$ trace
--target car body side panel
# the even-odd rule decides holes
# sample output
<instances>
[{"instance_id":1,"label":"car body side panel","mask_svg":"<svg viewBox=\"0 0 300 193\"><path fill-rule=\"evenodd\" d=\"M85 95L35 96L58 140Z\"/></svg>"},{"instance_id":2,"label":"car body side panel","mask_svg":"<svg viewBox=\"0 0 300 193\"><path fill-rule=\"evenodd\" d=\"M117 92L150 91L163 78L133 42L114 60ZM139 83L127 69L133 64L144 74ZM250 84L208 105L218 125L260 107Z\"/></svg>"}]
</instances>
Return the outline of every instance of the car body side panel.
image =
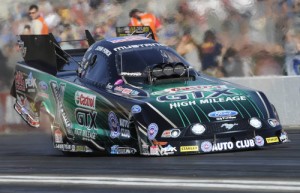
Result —
<instances>
[{"instance_id":1,"label":"car body side panel","mask_svg":"<svg viewBox=\"0 0 300 193\"><path fill-rule=\"evenodd\" d=\"M122 97L113 95L109 98L106 93L99 91L97 92L69 81L73 79L69 77L63 77L68 81L48 74L27 66L19 65L16 69L16 80L17 100L27 112L38 120L38 110L34 105L43 104L46 110L54 119L54 124L58 125L67 139L59 142L73 144L97 144L102 147L103 146L109 151L109 147L116 145L137 148L137 138L135 129L130 122L130 114L131 102L121 102L126 101ZM22 101L19 96L23 97ZM29 122L26 118L25 121Z\"/></svg>"}]
</instances>

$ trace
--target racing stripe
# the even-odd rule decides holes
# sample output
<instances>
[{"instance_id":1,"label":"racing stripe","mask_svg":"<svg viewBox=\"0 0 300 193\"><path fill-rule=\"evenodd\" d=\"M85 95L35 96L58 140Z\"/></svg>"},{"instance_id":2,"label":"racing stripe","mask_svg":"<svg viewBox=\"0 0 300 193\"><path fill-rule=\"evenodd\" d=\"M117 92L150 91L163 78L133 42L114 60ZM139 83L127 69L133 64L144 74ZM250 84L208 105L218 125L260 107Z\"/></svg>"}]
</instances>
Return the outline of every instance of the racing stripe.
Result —
<instances>
[{"instance_id":1,"label":"racing stripe","mask_svg":"<svg viewBox=\"0 0 300 193\"><path fill-rule=\"evenodd\" d=\"M213 104L210 103L210 104L214 110L215 112L216 110L216 109Z\"/></svg>"},{"instance_id":2,"label":"racing stripe","mask_svg":"<svg viewBox=\"0 0 300 193\"><path fill-rule=\"evenodd\" d=\"M270 118L270 114L268 109L265 103L265 102L261 96L262 95L258 92L256 92L259 97L261 100L267 113L267 118Z\"/></svg>"},{"instance_id":3,"label":"racing stripe","mask_svg":"<svg viewBox=\"0 0 300 193\"><path fill-rule=\"evenodd\" d=\"M129 111L121 105L122 104L117 103L118 107L123 111L121 113L123 117L127 117L129 115ZM124 115L124 113L125 113L125 114Z\"/></svg>"},{"instance_id":4,"label":"racing stripe","mask_svg":"<svg viewBox=\"0 0 300 193\"><path fill-rule=\"evenodd\" d=\"M250 101L249 102L252 106L256 112L260 119L262 117L259 115L261 114L264 119L264 115L261 111L260 108L256 107L258 106L251 100L251 97L247 97L248 100L246 101ZM242 91L242 92L246 97L247 93L244 92L246 91ZM258 109L258 112L257 110ZM260 114L259 113L260 111Z\"/></svg>"},{"instance_id":5,"label":"racing stripe","mask_svg":"<svg viewBox=\"0 0 300 193\"><path fill-rule=\"evenodd\" d=\"M255 109L256 113L258 114L259 118L261 118L260 114L262 115L262 118L264 119L264 116L263 113L260 111L260 109L257 110L257 108L255 104L253 104L253 102L251 101L251 99L249 99L249 102L252 106ZM259 112L258 111L259 110ZM259 113L260 112L260 113Z\"/></svg>"},{"instance_id":6,"label":"racing stripe","mask_svg":"<svg viewBox=\"0 0 300 193\"><path fill-rule=\"evenodd\" d=\"M137 123L139 124L138 127L140 132L142 132L146 137L147 135L147 131L146 133L147 129L139 122ZM143 131L143 129L144 129L144 130Z\"/></svg>"},{"instance_id":7,"label":"racing stripe","mask_svg":"<svg viewBox=\"0 0 300 193\"><path fill-rule=\"evenodd\" d=\"M199 107L196 103L196 106L203 114L207 119L210 123L210 120L208 116L206 114L201 108L202 107Z\"/></svg>"},{"instance_id":8,"label":"racing stripe","mask_svg":"<svg viewBox=\"0 0 300 193\"><path fill-rule=\"evenodd\" d=\"M218 105L224 110L226 109L219 103L215 103Z\"/></svg>"},{"instance_id":9,"label":"racing stripe","mask_svg":"<svg viewBox=\"0 0 300 193\"><path fill-rule=\"evenodd\" d=\"M237 101L237 105L238 103L246 112L249 116L250 119L251 115L247 110L242 104L239 104L241 103ZM233 103L234 103L234 102L233 101Z\"/></svg>"},{"instance_id":10,"label":"racing stripe","mask_svg":"<svg viewBox=\"0 0 300 193\"><path fill-rule=\"evenodd\" d=\"M104 97L105 96L100 95L100 98L104 101L100 101L105 103L102 104L109 104L110 106L115 108L115 105L109 101L109 100Z\"/></svg>"},{"instance_id":11,"label":"racing stripe","mask_svg":"<svg viewBox=\"0 0 300 193\"><path fill-rule=\"evenodd\" d=\"M239 113L242 117L244 120L244 116L238 107L231 101L231 102L235 107L238 111Z\"/></svg>"},{"instance_id":12,"label":"racing stripe","mask_svg":"<svg viewBox=\"0 0 300 193\"><path fill-rule=\"evenodd\" d=\"M178 108L176 108L176 111L180 117L181 120L184 126L185 127L186 127L185 123L182 117L180 111L179 113Z\"/></svg>"},{"instance_id":13,"label":"racing stripe","mask_svg":"<svg viewBox=\"0 0 300 193\"><path fill-rule=\"evenodd\" d=\"M187 120L189 124L191 124L188 118L184 112L180 107L179 109L183 114L184 116Z\"/></svg>"},{"instance_id":14,"label":"racing stripe","mask_svg":"<svg viewBox=\"0 0 300 193\"><path fill-rule=\"evenodd\" d=\"M191 107L195 113L195 114L197 117L200 123L202 122L200 117L199 117L197 112L192 105Z\"/></svg>"},{"instance_id":15,"label":"racing stripe","mask_svg":"<svg viewBox=\"0 0 300 193\"><path fill-rule=\"evenodd\" d=\"M178 128L176 125L165 116L157 109L152 105L150 103L146 102L146 104L156 112L162 117L165 119L163 120L165 120L174 128Z\"/></svg>"}]
</instances>

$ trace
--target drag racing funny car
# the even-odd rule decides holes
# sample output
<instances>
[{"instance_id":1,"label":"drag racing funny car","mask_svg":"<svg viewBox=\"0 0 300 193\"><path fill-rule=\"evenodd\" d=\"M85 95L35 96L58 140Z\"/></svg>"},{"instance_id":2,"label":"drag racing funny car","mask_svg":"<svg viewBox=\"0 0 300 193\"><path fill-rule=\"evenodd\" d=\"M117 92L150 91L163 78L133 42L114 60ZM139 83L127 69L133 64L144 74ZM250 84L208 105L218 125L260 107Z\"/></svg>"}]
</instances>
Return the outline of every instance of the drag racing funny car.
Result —
<instances>
[{"instance_id":1,"label":"drag racing funny car","mask_svg":"<svg viewBox=\"0 0 300 193\"><path fill-rule=\"evenodd\" d=\"M24 60L16 66L14 80L11 93L16 99L14 107L20 116L32 127L40 127L41 108L45 110L49 116L51 121L50 129L52 134L54 147L64 152L80 152L84 153L97 152L106 152L110 154L133 154L151 156L179 155L254 149L287 142L288 138L281 125L274 106L270 103L264 93L205 75L196 71L179 55L172 49L144 36L137 35L118 37L96 41L86 32L89 49L83 49L63 50L52 34L46 35L21 35L19 42Z\"/></svg>"}]
</instances>

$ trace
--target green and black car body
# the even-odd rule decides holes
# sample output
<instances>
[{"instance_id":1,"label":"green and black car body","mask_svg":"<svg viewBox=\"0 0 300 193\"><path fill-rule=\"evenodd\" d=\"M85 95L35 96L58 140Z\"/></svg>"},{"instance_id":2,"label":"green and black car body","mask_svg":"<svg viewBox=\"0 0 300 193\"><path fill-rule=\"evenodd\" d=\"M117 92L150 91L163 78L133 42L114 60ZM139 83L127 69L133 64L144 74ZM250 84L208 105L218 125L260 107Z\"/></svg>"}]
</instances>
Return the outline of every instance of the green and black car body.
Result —
<instances>
[{"instance_id":1,"label":"green and black car body","mask_svg":"<svg viewBox=\"0 0 300 193\"><path fill-rule=\"evenodd\" d=\"M288 136L283 130L274 107L262 92L211 77L195 71L187 62L172 49L153 40L140 36L127 36L101 40L95 42L87 32L89 48L85 49L63 50L51 35L40 35L20 36L20 43L24 61L16 65L14 84L11 91L12 95L16 98L15 109L30 126L39 127L40 123L40 112L43 107L51 118L51 129L54 147L64 152L106 152L110 154L136 154L148 156L180 155L253 149L275 144L280 144L288 141Z\"/></svg>"}]
</instances>

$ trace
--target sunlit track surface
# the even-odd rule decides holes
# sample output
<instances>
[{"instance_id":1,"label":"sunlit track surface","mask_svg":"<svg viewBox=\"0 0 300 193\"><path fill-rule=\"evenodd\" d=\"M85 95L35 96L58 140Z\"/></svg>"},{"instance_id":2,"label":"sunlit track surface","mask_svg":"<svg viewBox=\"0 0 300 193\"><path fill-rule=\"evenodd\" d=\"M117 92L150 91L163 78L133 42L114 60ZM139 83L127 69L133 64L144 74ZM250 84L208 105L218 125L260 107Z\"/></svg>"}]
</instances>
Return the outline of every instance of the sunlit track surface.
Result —
<instances>
[{"instance_id":1,"label":"sunlit track surface","mask_svg":"<svg viewBox=\"0 0 300 193\"><path fill-rule=\"evenodd\" d=\"M167 190L174 192L205 192L300 192L300 129L288 131L291 143L253 151L208 154L203 155L160 157L118 156L68 157L53 149L49 135L41 132L0 136L0 193L15 192L65 192L69 191L76 192L159 192Z\"/></svg>"}]
</instances>

